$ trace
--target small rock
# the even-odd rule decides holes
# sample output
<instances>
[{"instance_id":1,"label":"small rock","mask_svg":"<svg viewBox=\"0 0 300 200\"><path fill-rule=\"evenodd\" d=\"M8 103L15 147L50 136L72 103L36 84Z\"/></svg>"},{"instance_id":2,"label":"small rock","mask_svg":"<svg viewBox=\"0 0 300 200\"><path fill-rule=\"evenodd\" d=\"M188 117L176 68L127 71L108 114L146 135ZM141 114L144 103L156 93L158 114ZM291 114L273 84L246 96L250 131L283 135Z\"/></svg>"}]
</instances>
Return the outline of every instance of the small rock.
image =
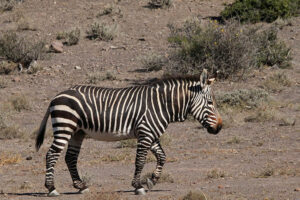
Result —
<instances>
[{"instance_id":1,"label":"small rock","mask_svg":"<svg viewBox=\"0 0 300 200\"><path fill-rule=\"evenodd\" d=\"M32 160L32 156L28 156L27 158L26 156L26 160Z\"/></svg>"},{"instance_id":2,"label":"small rock","mask_svg":"<svg viewBox=\"0 0 300 200\"><path fill-rule=\"evenodd\" d=\"M218 187L219 189L223 189L225 187L223 185L219 185Z\"/></svg>"},{"instance_id":3,"label":"small rock","mask_svg":"<svg viewBox=\"0 0 300 200\"><path fill-rule=\"evenodd\" d=\"M142 37L137 39L140 41L146 41L146 39Z\"/></svg>"},{"instance_id":4,"label":"small rock","mask_svg":"<svg viewBox=\"0 0 300 200\"><path fill-rule=\"evenodd\" d=\"M284 118L284 120L283 118L279 124L279 126L294 126L295 124L295 122L296 120L292 118Z\"/></svg>"},{"instance_id":5,"label":"small rock","mask_svg":"<svg viewBox=\"0 0 300 200\"><path fill-rule=\"evenodd\" d=\"M82 67L78 66L73 67L77 70L81 70L81 68Z\"/></svg>"},{"instance_id":6,"label":"small rock","mask_svg":"<svg viewBox=\"0 0 300 200\"><path fill-rule=\"evenodd\" d=\"M295 188L294 191L300 191L300 188Z\"/></svg>"},{"instance_id":7,"label":"small rock","mask_svg":"<svg viewBox=\"0 0 300 200\"><path fill-rule=\"evenodd\" d=\"M62 53L63 51L63 43L60 41L59 41L56 40L52 42L50 48L52 50L56 53Z\"/></svg>"}]
</instances>

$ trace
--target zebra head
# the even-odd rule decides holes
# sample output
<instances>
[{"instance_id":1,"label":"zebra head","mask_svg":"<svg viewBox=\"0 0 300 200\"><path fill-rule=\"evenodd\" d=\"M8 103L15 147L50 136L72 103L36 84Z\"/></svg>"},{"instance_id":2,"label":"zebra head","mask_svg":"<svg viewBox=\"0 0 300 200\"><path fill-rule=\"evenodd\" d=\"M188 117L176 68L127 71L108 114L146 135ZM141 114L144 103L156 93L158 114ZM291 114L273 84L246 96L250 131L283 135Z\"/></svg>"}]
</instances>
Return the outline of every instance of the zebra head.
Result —
<instances>
[{"instance_id":1,"label":"zebra head","mask_svg":"<svg viewBox=\"0 0 300 200\"><path fill-rule=\"evenodd\" d=\"M215 78L208 79L207 71L205 68L200 76L200 83L199 85L199 81L196 86L190 88L192 92L192 97L190 110L192 115L206 128L209 133L214 134L218 134L222 127L222 120L216 108L216 104L214 96L210 86L214 82Z\"/></svg>"}]
</instances>

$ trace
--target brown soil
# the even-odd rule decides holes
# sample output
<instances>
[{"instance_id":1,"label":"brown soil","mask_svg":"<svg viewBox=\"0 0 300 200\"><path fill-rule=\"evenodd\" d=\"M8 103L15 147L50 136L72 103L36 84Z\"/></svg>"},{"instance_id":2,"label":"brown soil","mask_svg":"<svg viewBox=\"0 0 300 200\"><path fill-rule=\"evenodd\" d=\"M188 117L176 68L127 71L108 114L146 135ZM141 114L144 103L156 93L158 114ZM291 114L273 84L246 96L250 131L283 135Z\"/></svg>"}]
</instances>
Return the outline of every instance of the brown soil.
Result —
<instances>
[{"instance_id":1,"label":"brown soil","mask_svg":"<svg viewBox=\"0 0 300 200\"><path fill-rule=\"evenodd\" d=\"M85 139L79 160L79 170L91 186L91 193L82 195L75 192L62 155L57 164L55 178L57 190L63 195L55 199L178 199L191 191L201 190L209 199L249 199L300 200L300 128L299 124L300 98L299 82L300 78L300 17L292 19L292 26L284 26L279 35L293 50L293 68L279 71L288 75L293 85L285 88L282 92L272 93L273 100L281 103L275 109L279 119L271 121L257 123L224 121L228 125L216 136L207 134L205 130L199 128L199 123L193 121L171 124L166 133L171 139L171 143L164 148L168 159L163 172L170 175L173 180L157 184L153 190L143 197L135 196L131 184L134 169L135 149L118 149L118 143L109 143ZM53 40L58 32L78 27L81 31L81 37L78 45L68 47L64 46L64 52L60 54L52 54L50 58L39 62L44 69L33 75L21 73L10 75L2 75L8 87L0 89L1 113L5 111L11 124L25 133L23 138L0 141L0 199L40 199L48 194L44 186L45 164L45 156L53 137L48 137L39 152L35 152L33 139L29 137L38 126L52 97L61 91L75 84L87 83L89 74L97 72L105 75L108 70L116 75L116 81L104 80L97 85L112 87L121 87L150 78L160 77L163 71L146 73L136 71L142 68L140 58L152 52L166 54L171 50L167 41L169 31L167 23L182 24L186 19L199 15L203 17L218 15L227 0L196 1L186 0L173 0L174 4L170 9L147 9L147 0L122 0L116 5L121 9L122 15L110 15L101 17L101 21L119 24L119 35L112 41L108 42L87 40L84 36L89 24L97 20L96 16L110 0L101 1L91 0L50 1L28 0L14 7L13 11L0 14L0 31L16 29L15 16L22 14L38 30L21 32L25 35L44 38L48 43ZM245 81L232 83L228 81L214 84L214 91L230 90L240 88L257 88L271 72L268 68L256 73ZM7 102L16 94L23 94L30 101L30 109L19 112L9 110ZM280 117L296 119L295 126L281 126ZM11 164L2 164L5 156L10 159L15 155L20 157ZM151 161L145 167L143 173L151 172L155 166L155 162ZM229 142L237 137L239 142ZM114 49L110 46L126 48ZM80 66L80 70L74 68Z\"/></svg>"}]
</instances>

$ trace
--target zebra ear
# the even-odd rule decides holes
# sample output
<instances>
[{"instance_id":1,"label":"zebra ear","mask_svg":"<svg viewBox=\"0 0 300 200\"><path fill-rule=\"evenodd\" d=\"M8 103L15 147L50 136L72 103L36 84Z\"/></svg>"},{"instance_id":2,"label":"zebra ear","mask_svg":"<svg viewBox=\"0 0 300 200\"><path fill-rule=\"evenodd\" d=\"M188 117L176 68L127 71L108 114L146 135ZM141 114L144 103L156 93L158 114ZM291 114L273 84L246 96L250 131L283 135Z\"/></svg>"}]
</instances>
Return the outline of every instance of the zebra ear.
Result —
<instances>
[{"instance_id":1,"label":"zebra ear","mask_svg":"<svg viewBox=\"0 0 300 200\"><path fill-rule=\"evenodd\" d=\"M200 76L200 84L203 89L207 84L207 81L208 77L207 70L205 69L203 69L203 71Z\"/></svg>"}]
</instances>

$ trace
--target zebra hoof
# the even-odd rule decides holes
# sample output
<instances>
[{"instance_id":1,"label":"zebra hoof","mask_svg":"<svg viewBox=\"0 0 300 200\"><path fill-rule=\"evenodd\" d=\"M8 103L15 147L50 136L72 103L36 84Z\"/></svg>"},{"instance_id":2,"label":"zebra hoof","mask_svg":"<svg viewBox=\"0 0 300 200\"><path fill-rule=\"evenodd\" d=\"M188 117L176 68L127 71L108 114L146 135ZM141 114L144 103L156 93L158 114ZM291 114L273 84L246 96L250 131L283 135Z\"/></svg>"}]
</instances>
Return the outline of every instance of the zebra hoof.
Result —
<instances>
[{"instance_id":1,"label":"zebra hoof","mask_svg":"<svg viewBox=\"0 0 300 200\"><path fill-rule=\"evenodd\" d=\"M48 193L48 197L55 197L60 195L55 189L54 190Z\"/></svg>"},{"instance_id":2,"label":"zebra hoof","mask_svg":"<svg viewBox=\"0 0 300 200\"><path fill-rule=\"evenodd\" d=\"M152 189L154 185L153 181L151 179L147 178L146 183L148 189L151 190L152 190Z\"/></svg>"},{"instance_id":3,"label":"zebra hoof","mask_svg":"<svg viewBox=\"0 0 300 200\"><path fill-rule=\"evenodd\" d=\"M80 190L79 191L80 194L88 193L90 191L89 188L85 188Z\"/></svg>"},{"instance_id":4,"label":"zebra hoof","mask_svg":"<svg viewBox=\"0 0 300 200\"><path fill-rule=\"evenodd\" d=\"M135 192L136 195L145 195L146 193L145 189L143 188L138 188L140 189L136 189Z\"/></svg>"}]
</instances>

